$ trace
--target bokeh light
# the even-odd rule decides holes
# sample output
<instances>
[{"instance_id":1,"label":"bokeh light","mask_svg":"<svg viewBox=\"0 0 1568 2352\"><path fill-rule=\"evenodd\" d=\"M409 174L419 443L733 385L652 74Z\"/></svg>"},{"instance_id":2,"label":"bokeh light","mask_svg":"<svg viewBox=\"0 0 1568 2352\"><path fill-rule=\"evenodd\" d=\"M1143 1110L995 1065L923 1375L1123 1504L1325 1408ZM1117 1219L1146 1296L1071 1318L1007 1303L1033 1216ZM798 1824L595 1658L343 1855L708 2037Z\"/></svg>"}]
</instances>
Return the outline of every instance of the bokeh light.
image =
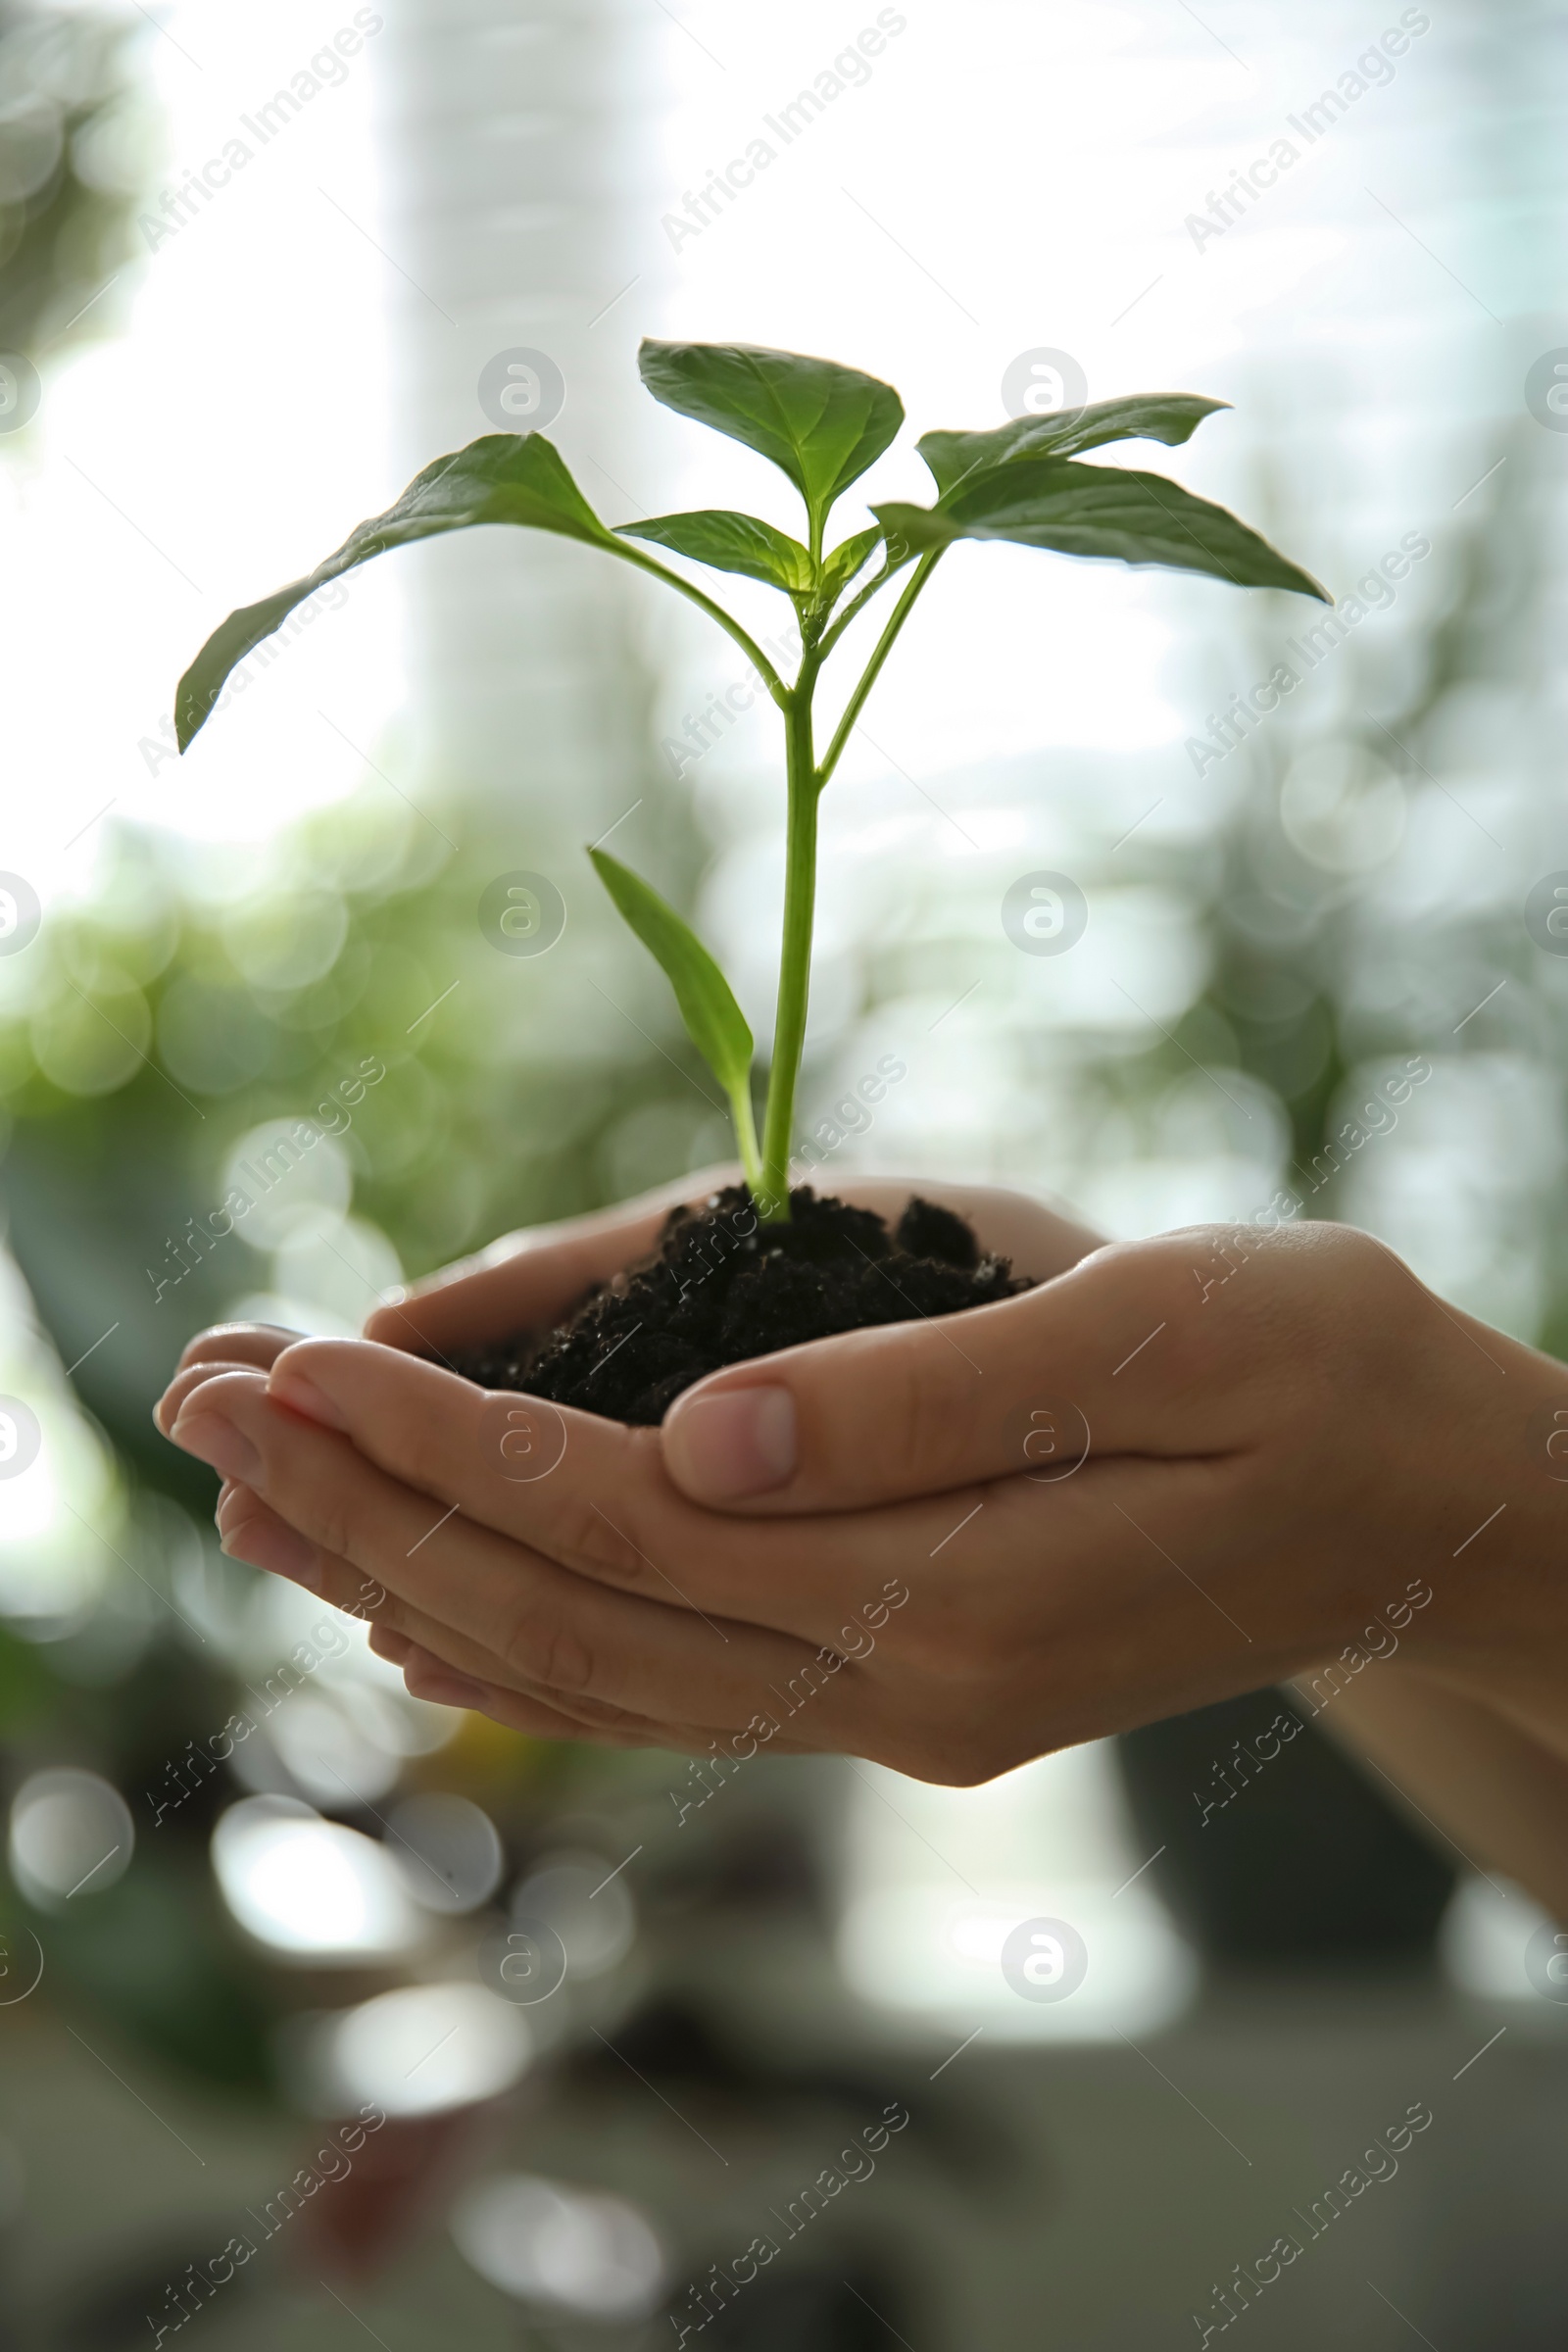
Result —
<instances>
[{"instance_id":1,"label":"bokeh light","mask_svg":"<svg viewBox=\"0 0 1568 2352\"><path fill-rule=\"evenodd\" d=\"M225 1810L213 1835L213 1863L223 1897L238 1924L261 1942L290 1959L352 1965L403 1955L419 1940L419 1916L409 1901L403 1878L380 1845L359 1832L321 1818L300 1799L261 1795L244 1799Z\"/></svg>"},{"instance_id":2,"label":"bokeh light","mask_svg":"<svg viewBox=\"0 0 1568 2352\"><path fill-rule=\"evenodd\" d=\"M534 2041L520 2011L481 1985L468 1982L407 1985L379 1994L322 2028L318 2053L327 2083L338 2091L345 2106L371 2101L391 2117L426 2116L494 2098L514 2084L529 2065Z\"/></svg>"},{"instance_id":3,"label":"bokeh light","mask_svg":"<svg viewBox=\"0 0 1568 2352\"><path fill-rule=\"evenodd\" d=\"M664 2280L665 2266L658 2236L638 2209L618 2198L520 2173L480 2180L466 2192L451 2218L454 2240L476 2271L507 2293L528 2303L602 2323L643 2319L654 2308Z\"/></svg>"}]
</instances>

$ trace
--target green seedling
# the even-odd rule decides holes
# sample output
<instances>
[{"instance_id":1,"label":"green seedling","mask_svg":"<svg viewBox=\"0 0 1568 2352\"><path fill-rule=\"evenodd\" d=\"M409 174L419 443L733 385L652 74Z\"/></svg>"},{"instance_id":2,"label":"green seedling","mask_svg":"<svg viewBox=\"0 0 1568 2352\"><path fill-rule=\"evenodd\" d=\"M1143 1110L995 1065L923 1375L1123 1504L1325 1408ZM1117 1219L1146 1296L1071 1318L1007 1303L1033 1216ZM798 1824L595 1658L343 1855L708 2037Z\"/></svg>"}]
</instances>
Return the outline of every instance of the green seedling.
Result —
<instances>
[{"instance_id":1,"label":"green seedling","mask_svg":"<svg viewBox=\"0 0 1568 2352\"><path fill-rule=\"evenodd\" d=\"M916 445L938 491L933 505L879 504L873 523L825 548L828 519L838 501L894 441L906 414L897 391L868 374L826 361L759 347L646 340L640 350L642 383L662 405L742 442L786 473L805 505L804 540L743 512L702 510L610 527L593 512L553 444L540 433L487 435L425 467L387 512L362 524L315 570L258 604L235 611L209 639L179 684L175 718L182 752L208 718L230 671L320 586L390 549L481 524L522 525L575 539L657 576L696 605L742 648L782 716L788 794L787 872L774 1039L760 1141L753 1112L754 1036L718 964L688 925L648 884L601 849L588 853L616 907L670 979L688 1033L729 1100L747 1182L762 1220L787 1221L794 1099L806 1035L814 906L818 803L895 642L947 549L958 539L1006 541L1073 556L1205 573L1237 585L1290 590L1332 602L1318 584L1235 515L1158 473L1081 463L1085 452L1137 437L1178 446L1223 402L1187 394L1133 395L973 432L929 431ZM746 628L699 585L632 542L646 542L689 563L762 582L790 598L803 649L794 678L784 679ZM887 586L908 574L820 753L813 707L822 671L854 621Z\"/></svg>"}]
</instances>

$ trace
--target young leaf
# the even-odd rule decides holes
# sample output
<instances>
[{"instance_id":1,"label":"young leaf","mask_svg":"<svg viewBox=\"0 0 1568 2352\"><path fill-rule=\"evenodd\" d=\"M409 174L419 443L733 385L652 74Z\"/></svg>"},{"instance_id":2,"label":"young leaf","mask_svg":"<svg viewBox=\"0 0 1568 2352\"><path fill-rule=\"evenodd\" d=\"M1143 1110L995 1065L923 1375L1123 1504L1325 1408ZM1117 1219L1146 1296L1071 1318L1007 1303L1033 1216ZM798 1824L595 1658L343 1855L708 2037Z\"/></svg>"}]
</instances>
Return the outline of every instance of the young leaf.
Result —
<instances>
[{"instance_id":1,"label":"young leaf","mask_svg":"<svg viewBox=\"0 0 1568 2352\"><path fill-rule=\"evenodd\" d=\"M1333 603L1326 590L1227 510L1200 498L1163 476L1051 458L1017 460L977 477L948 502L927 511L900 504L875 509L885 525L919 550L942 548L960 538L1008 541L1068 554L1203 572L1241 585L1285 588Z\"/></svg>"},{"instance_id":2,"label":"young leaf","mask_svg":"<svg viewBox=\"0 0 1568 2352\"><path fill-rule=\"evenodd\" d=\"M1148 437L1172 446L1186 442L1202 418L1231 404L1190 394L1156 394L1123 397L1061 414L1016 417L989 431L925 433L915 446L945 497L977 474L1027 456L1072 456L1115 440Z\"/></svg>"},{"instance_id":3,"label":"young leaf","mask_svg":"<svg viewBox=\"0 0 1568 2352\"><path fill-rule=\"evenodd\" d=\"M824 606L830 607L839 594L863 566L875 549L883 543L885 534L881 525L877 524L856 534L842 542L824 557L818 589Z\"/></svg>"},{"instance_id":4,"label":"young leaf","mask_svg":"<svg viewBox=\"0 0 1568 2352\"><path fill-rule=\"evenodd\" d=\"M614 541L588 505L553 445L540 434L485 436L423 468L388 511L359 525L342 546L310 573L255 605L235 611L213 633L179 682L174 706L178 744L183 753L210 714L231 670L258 645L278 628L295 607L330 580L387 551L434 535L484 523L508 523L534 527L613 549Z\"/></svg>"},{"instance_id":5,"label":"young leaf","mask_svg":"<svg viewBox=\"0 0 1568 2352\"><path fill-rule=\"evenodd\" d=\"M660 963L671 983L689 1036L732 1102L748 1088L754 1042L750 1028L716 961L687 924L655 890L608 853L592 848L588 856L623 918Z\"/></svg>"},{"instance_id":6,"label":"young leaf","mask_svg":"<svg viewBox=\"0 0 1568 2352\"><path fill-rule=\"evenodd\" d=\"M808 549L764 520L738 512L708 510L658 517L614 528L616 536L646 539L695 561L755 579L796 595L811 590L814 568Z\"/></svg>"},{"instance_id":7,"label":"young leaf","mask_svg":"<svg viewBox=\"0 0 1568 2352\"><path fill-rule=\"evenodd\" d=\"M892 442L904 419L903 404L894 388L860 371L822 360L748 345L710 345L644 339L638 355L642 381L662 404L736 439L780 466L800 489L814 523Z\"/></svg>"}]
</instances>

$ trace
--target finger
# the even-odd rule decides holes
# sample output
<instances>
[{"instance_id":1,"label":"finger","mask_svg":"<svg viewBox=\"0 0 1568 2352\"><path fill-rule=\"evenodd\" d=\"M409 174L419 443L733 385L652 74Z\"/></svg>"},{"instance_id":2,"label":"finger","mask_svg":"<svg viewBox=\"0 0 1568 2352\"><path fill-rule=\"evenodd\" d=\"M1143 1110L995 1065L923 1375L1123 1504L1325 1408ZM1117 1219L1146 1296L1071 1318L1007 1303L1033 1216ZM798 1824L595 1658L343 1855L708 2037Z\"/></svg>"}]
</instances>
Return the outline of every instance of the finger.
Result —
<instances>
[{"instance_id":1,"label":"finger","mask_svg":"<svg viewBox=\"0 0 1568 2352\"><path fill-rule=\"evenodd\" d=\"M225 1480L214 1515L222 1552L331 1599L334 1606L345 1605L336 1595L323 1592L324 1554L275 1513L243 1481ZM369 1580L358 1579L367 1599L378 1590Z\"/></svg>"},{"instance_id":2,"label":"finger","mask_svg":"<svg viewBox=\"0 0 1568 2352\"><path fill-rule=\"evenodd\" d=\"M653 1250L671 1208L702 1200L738 1177L734 1167L717 1167L691 1174L619 1207L515 1233L396 1295L368 1318L364 1336L382 1345L441 1356L447 1352L554 1323L594 1287Z\"/></svg>"},{"instance_id":3,"label":"finger","mask_svg":"<svg viewBox=\"0 0 1568 2352\"><path fill-rule=\"evenodd\" d=\"M481 1710L491 1686L459 1673L438 1656L413 1642L403 1643L405 1653L399 1661L407 1687L413 1696L440 1704Z\"/></svg>"},{"instance_id":4,"label":"finger","mask_svg":"<svg viewBox=\"0 0 1568 2352\"><path fill-rule=\"evenodd\" d=\"M661 1432L665 1467L679 1490L709 1507L791 1514L857 1509L1001 1476L1058 1474L1089 1453L1182 1453L1195 1444L1216 1449L1215 1375L1233 1389L1248 1359L1238 1315L1194 1287L1192 1258L1208 1256L1209 1236L1106 1247L1041 1288L968 1312L850 1332L712 1374L674 1399Z\"/></svg>"},{"instance_id":5,"label":"finger","mask_svg":"<svg viewBox=\"0 0 1568 2352\"><path fill-rule=\"evenodd\" d=\"M179 1361L180 1370L189 1364L220 1361L269 1367L280 1351L303 1335L287 1328L256 1323L232 1323L211 1326L200 1333L183 1348Z\"/></svg>"},{"instance_id":6,"label":"finger","mask_svg":"<svg viewBox=\"0 0 1568 2352\"><path fill-rule=\"evenodd\" d=\"M886 1548L887 1530L873 1538L858 1524L842 1540L803 1548L795 1538L771 1543L759 1532L741 1543L732 1520L693 1508L665 1475L658 1433L521 1396L487 1393L436 1366L366 1341L303 1341L276 1360L268 1392L283 1405L350 1438L361 1456L429 1496L432 1519L443 1505L514 1539L574 1574L710 1623L734 1616L818 1645L833 1642L842 1621L842 1577L850 1569L860 1584L869 1552ZM882 1573L902 1564L896 1553Z\"/></svg>"},{"instance_id":7,"label":"finger","mask_svg":"<svg viewBox=\"0 0 1568 2352\"><path fill-rule=\"evenodd\" d=\"M727 1626L578 1578L526 1545L495 1533L375 1468L346 1439L291 1413L270 1397L259 1375L221 1374L193 1392L172 1433L175 1442L259 1494L297 1533L480 1645L547 1690L579 1696L656 1719L677 1718L690 1710L689 1692L702 1692L704 1714L738 1728L757 1713L770 1681L800 1669L809 1656L797 1642L736 1623Z\"/></svg>"},{"instance_id":8,"label":"finger","mask_svg":"<svg viewBox=\"0 0 1568 2352\"><path fill-rule=\"evenodd\" d=\"M564 1715L540 1700L455 1673L438 1659L415 1646L403 1668L406 1685L413 1696L428 1702L479 1712L533 1737L558 1740L590 1739L598 1744L620 1748L661 1746L668 1743L658 1733L589 1725Z\"/></svg>"},{"instance_id":9,"label":"finger","mask_svg":"<svg viewBox=\"0 0 1568 2352\"><path fill-rule=\"evenodd\" d=\"M451 1679L486 1689L499 1682L515 1695L537 1701L578 1736L587 1731L626 1731L656 1740L669 1728L584 1696L555 1697L519 1674L499 1671L494 1655L388 1593L382 1585L305 1540L246 1486L230 1481L225 1487L216 1515L224 1553L300 1584L346 1615L370 1623L369 1647L399 1666L417 1651Z\"/></svg>"},{"instance_id":10,"label":"finger","mask_svg":"<svg viewBox=\"0 0 1568 2352\"><path fill-rule=\"evenodd\" d=\"M301 1335L285 1328L259 1324L233 1323L213 1326L198 1334L182 1351L175 1373L153 1412L154 1423L166 1437L188 1391L216 1370L248 1367L268 1369L279 1354Z\"/></svg>"},{"instance_id":11,"label":"finger","mask_svg":"<svg viewBox=\"0 0 1568 2352\"><path fill-rule=\"evenodd\" d=\"M724 1769L735 1770L737 1760L708 1734L677 1725L650 1725L646 1732L609 1731L568 1720L540 1702L498 1686L486 1686L464 1677L454 1677L436 1667L428 1671L416 1652L404 1672L412 1695L448 1705L460 1705L532 1737L556 1740L591 1740L598 1745L650 1748L701 1759L717 1778L695 1783L688 1777L670 1794L677 1807L677 1822L723 1785ZM775 1753L804 1754L810 1752L804 1743L776 1736L768 1744Z\"/></svg>"},{"instance_id":12,"label":"finger","mask_svg":"<svg viewBox=\"0 0 1568 2352\"><path fill-rule=\"evenodd\" d=\"M242 1356L199 1360L183 1366L175 1373L153 1411L155 1424L163 1435L169 1436L187 1396L197 1388L220 1373L241 1371L267 1371L270 1362L260 1363Z\"/></svg>"},{"instance_id":13,"label":"finger","mask_svg":"<svg viewBox=\"0 0 1568 2352\"><path fill-rule=\"evenodd\" d=\"M420 1679L409 1683L416 1696L496 1715L495 1697L505 1697L509 1711L497 1718L538 1736L676 1748L700 1754L714 1747L722 1737L720 1728L658 1722L587 1698L550 1693L512 1674L497 1684L493 1656L386 1593L383 1587L307 1544L249 1490L230 1483L218 1513L225 1553L301 1583L349 1616L370 1620L369 1648L401 1669L416 1663ZM388 1616L394 1614L403 1630L395 1630Z\"/></svg>"}]
</instances>

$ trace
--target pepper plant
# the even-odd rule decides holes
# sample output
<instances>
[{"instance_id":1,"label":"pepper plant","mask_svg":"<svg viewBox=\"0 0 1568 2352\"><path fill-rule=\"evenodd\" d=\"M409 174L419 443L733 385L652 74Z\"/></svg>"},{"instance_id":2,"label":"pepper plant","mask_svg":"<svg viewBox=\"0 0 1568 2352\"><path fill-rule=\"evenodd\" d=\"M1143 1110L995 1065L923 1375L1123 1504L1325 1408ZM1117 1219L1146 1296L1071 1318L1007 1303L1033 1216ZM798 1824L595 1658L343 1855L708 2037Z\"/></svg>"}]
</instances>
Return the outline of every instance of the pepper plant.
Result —
<instances>
[{"instance_id":1,"label":"pepper plant","mask_svg":"<svg viewBox=\"0 0 1568 2352\"><path fill-rule=\"evenodd\" d=\"M763 347L646 340L639 353L642 383L662 404L741 442L782 469L804 502L804 538L743 512L704 509L610 527L593 512L554 445L540 433L487 435L425 467L387 512L363 523L318 568L259 603L233 612L207 642L179 684L175 718L182 752L211 713L229 672L319 587L386 551L451 531L494 522L541 529L580 541L657 576L699 608L742 648L782 716L788 795L786 890L773 1049L760 1141L752 1102L754 1036L716 961L681 917L645 881L601 849L588 854L618 910L668 975L689 1035L727 1096L748 1185L762 1220L787 1221L794 1097L806 1034L815 885L818 802L895 642L947 549L958 539L1006 541L1071 555L1207 573L1238 585L1282 588L1332 601L1318 584L1231 513L1156 473L1081 463L1086 451L1137 437L1177 446L1225 402L1185 394L1131 395L1065 412L1013 418L991 430L927 432L916 446L938 492L933 505L879 504L872 523L826 547L829 516L844 494L891 445L905 418L894 388L851 367ZM649 544L709 569L739 574L780 590L794 605L802 650L794 678L784 678L747 629L703 587L647 552ZM826 665L858 615L897 578L907 575L822 748L817 748L816 693Z\"/></svg>"}]
</instances>

